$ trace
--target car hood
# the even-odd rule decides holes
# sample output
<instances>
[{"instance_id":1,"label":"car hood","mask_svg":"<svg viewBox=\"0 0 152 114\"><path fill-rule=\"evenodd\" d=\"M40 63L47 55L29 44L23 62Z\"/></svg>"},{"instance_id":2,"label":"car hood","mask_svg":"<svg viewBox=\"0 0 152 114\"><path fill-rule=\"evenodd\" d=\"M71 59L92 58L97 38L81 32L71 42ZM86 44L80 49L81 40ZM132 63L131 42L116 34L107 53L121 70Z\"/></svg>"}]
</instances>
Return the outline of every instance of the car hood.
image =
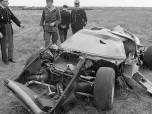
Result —
<instances>
[{"instance_id":1,"label":"car hood","mask_svg":"<svg viewBox=\"0 0 152 114\"><path fill-rule=\"evenodd\" d=\"M123 61L126 57L125 51L123 43L120 38L109 32L108 33L108 29L97 30L90 30L84 29L79 31L64 42L61 44L61 48L65 49L66 50L72 51L76 51L91 55L96 56L98 56L104 59L114 60Z\"/></svg>"}]
</instances>

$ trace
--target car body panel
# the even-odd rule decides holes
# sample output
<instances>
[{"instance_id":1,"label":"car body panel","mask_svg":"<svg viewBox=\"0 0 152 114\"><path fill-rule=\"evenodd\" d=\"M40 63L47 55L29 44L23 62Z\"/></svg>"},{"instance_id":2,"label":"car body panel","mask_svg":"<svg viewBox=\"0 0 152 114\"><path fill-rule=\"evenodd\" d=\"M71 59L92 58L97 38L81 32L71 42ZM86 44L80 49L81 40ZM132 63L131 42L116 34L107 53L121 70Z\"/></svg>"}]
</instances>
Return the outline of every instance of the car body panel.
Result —
<instances>
[{"instance_id":1,"label":"car body panel","mask_svg":"<svg viewBox=\"0 0 152 114\"><path fill-rule=\"evenodd\" d=\"M102 58L108 59L111 60L116 60L120 62L122 62L126 57L123 43L120 38L119 38L112 34L107 31L103 30L97 31L99 32L90 30L82 29L84 30L82 30L78 32L68 39L63 43L61 44L61 48L71 51L75 51L84 53L89 55L98 56Z\"/></svg>"},{"instance_id":2,"label":"car body panel","mask_svg":"<svg viewBox=\"0 0 152 114\"><path fill-rule=\"evenodd\" d=\"M4 84L7 88L11 90L13 95L17 98L22 105L31 113L38 114L42 114L43 111L40 109L36 103L35 98L34 96L38 96L38 94L34 93L34 92L24 85L23 84L7 79L9 80L4 80Z\"/></svg>"},{"instance_id":3,"label":"car body panel","mask_svg":"<svg viewBox=\"0 0 152 114\"><path fill-rule=\"evenodd\" d=\"M140 46L141 44L140 40L137 38L139 37L137 37L132 33L123 28L119 25L117 26L113 29L113 33L115 30L116 34L124 35L123 36L130 39L134 41L137 46Z\"/></svg>"}]
</instances>

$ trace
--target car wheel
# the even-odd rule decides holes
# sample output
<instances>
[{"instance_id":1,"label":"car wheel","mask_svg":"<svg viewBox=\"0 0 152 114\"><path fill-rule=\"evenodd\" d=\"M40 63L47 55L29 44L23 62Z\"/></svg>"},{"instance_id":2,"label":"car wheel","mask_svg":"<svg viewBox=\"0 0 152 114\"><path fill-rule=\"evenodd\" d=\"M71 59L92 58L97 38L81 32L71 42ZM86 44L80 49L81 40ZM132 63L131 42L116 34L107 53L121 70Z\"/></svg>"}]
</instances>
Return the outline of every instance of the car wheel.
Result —
<instances>
[{"instance_id":1,"label":"car wheel","mask_svg":"<svg viewBox=\"0 0 152 114\"><path fill-rule=\"evenodd\" d=\"M144 66L150 69L151 71L152 69L152 45L150 46L149 46L144 55L143 60L143 66Z\"/></svg>"},{"instance_id":2,"label":"car wheel","mask_svg":"<svg viewBox=\"0 0 152 114\"><path fill-rule=\"evenodd\" d=\"M38 52L38 53L34 53L28 58L26 62L25 67L29 65L29 63L30 65L32 61L35 62L33 60L35 59L36 62L38 59L39 53L40 53L44 51L44 49L40 49ZM37 58L37 59L36 60L36 58ZM39 60L39 62L40 62L40 61Z\"/></svg>"},{"instance_id":3,"label":"car wheel","mask_svg":"<svg viewBox=\"0 0 152 114\"><path fill-rule=\"evenodd\" d=\"M37 53L32 54L29 58L28 58L26 62L25 67L27 66L34 60L37 55Z\"/></svg>"},{"instance_id":4,"label":"car wheel","mask_svg":"<svg viewBox=\"0 0 152 114\"><path fill-rule=\"evenodd\" d=\"M27 69L25 69L31 73L29 74L32 74L36 72L37 72L37 71L40 67L41 66L41 62L38 56L38 53L35 53L31 55L26 62L25 67L26 68L27 66Z\"/></svg>"},{"instance_id":5,"label":"car wheel","mask_svg":"<svg viewBox=\"0 0 152 114\"><path fill-rule=\"evenodd\" d=\"M94 87L93 98L94 96L94 102L96 107L101 109L102 110L108 110L112 109L113 105L114 92L115 84L115 72L113 68L107 67L100 67L97 72L96 75Z\"/></svg>"}]
</instances>

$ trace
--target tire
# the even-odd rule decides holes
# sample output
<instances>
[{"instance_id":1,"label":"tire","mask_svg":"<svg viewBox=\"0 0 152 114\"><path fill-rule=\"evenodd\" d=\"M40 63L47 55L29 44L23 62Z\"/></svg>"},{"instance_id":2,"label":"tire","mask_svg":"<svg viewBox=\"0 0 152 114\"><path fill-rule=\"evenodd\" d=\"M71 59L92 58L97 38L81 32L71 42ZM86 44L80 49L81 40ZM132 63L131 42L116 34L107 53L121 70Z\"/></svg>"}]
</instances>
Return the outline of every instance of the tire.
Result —
<instances>
[{"instance_id":1,"label":"tire","mask_svg":"<svg viewBox=\"0 0 152 114\"><path fill-rule=\"evenodd\" d=\"M44 49L40 49L38 53L34 53L30 56L26 62L25 67L29 65L32 61L34 62L33 60L37 57L39 53L44 51ZM35 62L36 60L37 60L36 58Z\"/></svg>"},{"instance_id":2,"label":"tire","mask_svg":"<svg viewBox=\"0 0 152 114\"><path fill-rule=\"evenodd\" d=\"M115 88L115 72L113 68L107 67L100 67L97 72L96 75L94 87L93 98L94 96L94 104L97 108L101 108L100 109L105 111L108 110L112 109L113 107L114 90Z\"/></svg>"},{"instance_id":3,"label":"tire","mask_svg":"<svg viewBox=\"0 0 152 114\"><path fill-rule=\"evenodd\" d=\"M25 64L25 69L26 67L28 68L26 70L30 72L30 74L32 74L38 71L38 69L40 69L40 66L41 66L41 61L40 61L39 57L36 56L38 55L38 53L35 53L31 55L30 57L28 58L28 60L26 61L26 64ZM37 58L36 58L37 57ZM34 59L35 59L35 60ZM34 61L33 61L34 60ZM32 63L31 62L32 62ZM28 66L28 67L27 66Z\"/></svg>"},{"instance_id":4,"label":"tire","mask_svg":"<svg viewBox=\"0 0 152 114\"><path fill-rule=\"evenodd\" d=\"M144 55L143 60L143 66L144 66L149 69L152 70L152 45L150 46L149 46Z\"/></svg>"},{"instance_id":5,"label":"tire","mask_svg":"<svg viewBox=\"0 0 152 114\"><path fill-rule=\"evenodd\" d=\"M37 55L37 53L32 54L29 58L28 58L26 62L25 67L27 66L34 60Z\"/></svg>"}]
</instances>

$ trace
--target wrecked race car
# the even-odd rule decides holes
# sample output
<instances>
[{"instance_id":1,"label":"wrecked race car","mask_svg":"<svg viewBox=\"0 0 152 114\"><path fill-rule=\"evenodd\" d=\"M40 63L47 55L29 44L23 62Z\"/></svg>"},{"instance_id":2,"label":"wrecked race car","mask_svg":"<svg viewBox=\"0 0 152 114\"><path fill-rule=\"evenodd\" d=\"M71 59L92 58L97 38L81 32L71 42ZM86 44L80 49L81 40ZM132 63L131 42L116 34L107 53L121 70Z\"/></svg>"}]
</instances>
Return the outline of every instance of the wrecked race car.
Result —
<instances>
[{"instance_id":1,"label":"wrecked race car","mask_svg":"<svg viewBox=\"0 0 152 114\"><path fill-rule=\"evenodd\" d=\"M25 67L19 76L15 79L8 79L4 80L4 86L8 88L12 93L19 101L30 113L35 114L53 114L51 113L59 114L68 111L69 107L73 106L83 99L93 103L95 107L99 108L102 110L110 110L113 106L115 86L118 80L119 84L127 86L126 78L131 78L144 87L148 92L152 93L152 86L151 82L138 72L139 67L143 65L150 69L152 68L152 45L147 49L141 45L139 39L133 34L121 27L118 26L111 30L104 28L97 27L90 29L92 30L84 29L79 31L60 45L62 46L52 45L48 46L47 48L41 51L30 56L25 65Z\"/></svg>"}]
</instances>

